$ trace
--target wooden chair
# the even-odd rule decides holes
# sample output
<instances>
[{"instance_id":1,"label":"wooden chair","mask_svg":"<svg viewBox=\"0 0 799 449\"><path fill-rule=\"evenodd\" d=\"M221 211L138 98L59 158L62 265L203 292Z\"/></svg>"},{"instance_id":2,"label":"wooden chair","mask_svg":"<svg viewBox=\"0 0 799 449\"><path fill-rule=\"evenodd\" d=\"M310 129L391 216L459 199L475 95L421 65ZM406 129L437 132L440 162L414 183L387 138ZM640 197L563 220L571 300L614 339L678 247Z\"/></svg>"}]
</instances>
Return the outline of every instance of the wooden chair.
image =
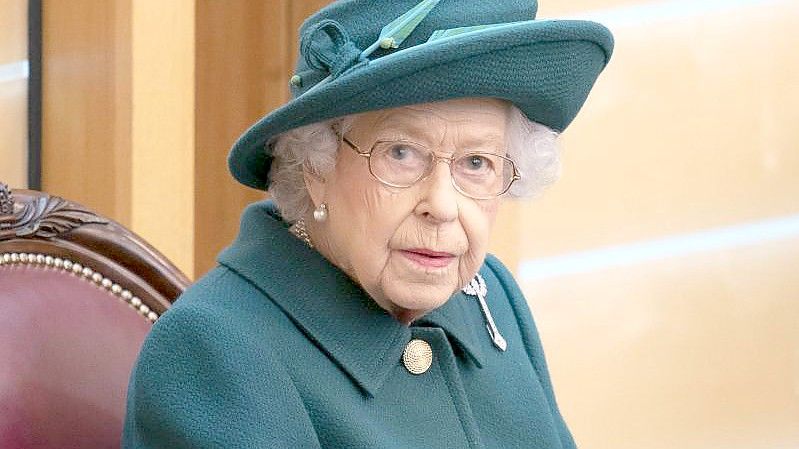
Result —
<instances>
[{"instance_id":1,"label":"wooden chair","mask_svg":"<svg viewBox=\"0 0 799 449\"><path fill-rule=\"evenodd\" d=\"M97 215L75 203L39 192L9 189L0 182L0 449L57 448L119 448L129 376L143 340L151 326L189 284L189 280L172 264L152 247L117 223Z\"/></svg>"}]
</instances>

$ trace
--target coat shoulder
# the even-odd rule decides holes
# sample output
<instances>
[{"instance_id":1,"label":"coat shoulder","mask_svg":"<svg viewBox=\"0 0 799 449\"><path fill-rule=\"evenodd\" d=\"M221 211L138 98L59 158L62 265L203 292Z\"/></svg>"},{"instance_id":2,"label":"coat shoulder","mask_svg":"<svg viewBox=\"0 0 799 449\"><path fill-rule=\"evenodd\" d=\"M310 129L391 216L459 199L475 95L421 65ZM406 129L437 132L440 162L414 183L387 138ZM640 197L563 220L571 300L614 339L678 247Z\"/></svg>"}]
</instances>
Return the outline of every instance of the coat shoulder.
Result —
<instances>
[{"instance_id":1,"label":"coat shoulder","mask_svg":"<svg viewBox=\"0 0 799 449\"><path fill-rule=\"evenodd\" d=\"M252 316L253 308L260 307L268 313L269 305L262 294L252 291L253 287L228 269L215 269L186 291L154 325L144 342L130 379L123 444L125 448L288 447L293 443L300 447L317 447L316 435L303 402L288 373L269 348L268 339L261 335L269 327L262 324L268 317ZM227 416L223 423L215 418ZM236 435L247 439L238 441Z\"/></svg>"}]
</instances>

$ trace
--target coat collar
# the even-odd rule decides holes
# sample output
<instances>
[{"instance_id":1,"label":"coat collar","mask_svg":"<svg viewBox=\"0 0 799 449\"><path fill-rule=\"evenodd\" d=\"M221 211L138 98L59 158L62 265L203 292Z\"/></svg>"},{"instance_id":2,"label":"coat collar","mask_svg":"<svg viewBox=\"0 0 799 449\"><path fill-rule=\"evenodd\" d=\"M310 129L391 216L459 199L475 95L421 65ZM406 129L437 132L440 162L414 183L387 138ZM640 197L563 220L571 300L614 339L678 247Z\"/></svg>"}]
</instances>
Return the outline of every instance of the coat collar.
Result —
<instances>
[{"instance_id":1,"label":"coat collar","mask_svg":"<svg viewBox=\"0 0 799 449\"><path fill-rule=\"evenodd\" d=\"M405 346L411 337L411 330L384 311L352 280L318 253L288 232L288 226L270 200L251 204L244 213L241 223L240 234L233 244L220 254L218 261L250 282L267 295L292 319L301 330L342 367L353 380L370 396L374 396L402 355ZM442 328L451 340L456 344L481 368L483 363L483 350L466 314L475 312L467 307L469 300L461 293L457 293L444 305L414 322L412 326L433 326Z\"/></svg>"}]
</instances>

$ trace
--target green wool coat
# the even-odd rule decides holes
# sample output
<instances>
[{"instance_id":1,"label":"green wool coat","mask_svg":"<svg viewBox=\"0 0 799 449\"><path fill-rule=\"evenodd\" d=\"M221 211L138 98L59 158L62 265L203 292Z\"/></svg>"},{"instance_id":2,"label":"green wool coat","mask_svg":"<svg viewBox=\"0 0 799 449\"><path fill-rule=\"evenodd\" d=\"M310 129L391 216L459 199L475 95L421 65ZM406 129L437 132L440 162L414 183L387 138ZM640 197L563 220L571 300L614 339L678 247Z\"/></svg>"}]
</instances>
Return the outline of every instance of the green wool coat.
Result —
<instances>
[{"instance_id":1,"label":"green wool coat","mask_svg":"<svg viewBox=\"0 0 799 449\"><path fill-rule=\"evenodd\" d=\"M291 235L271 202L253 203L244 214L238 239L219 256L219 266L192 286L155 324L145 341L130 380L123 448L229 448L328 448L409 449L414 448L563 449L576 447L557 407L539 337L525 299L507 269L494 256L488 256L480 271L488 286L487 302L497 325L508 344L505 353L493 347L477 299L458 292L446 304L406 327L378 307L362 289L315 251ZM412 375L401 362L403 350L411 339L425 339L433 349L433 364L424 374Z\"/></svg>"}]
</instances>

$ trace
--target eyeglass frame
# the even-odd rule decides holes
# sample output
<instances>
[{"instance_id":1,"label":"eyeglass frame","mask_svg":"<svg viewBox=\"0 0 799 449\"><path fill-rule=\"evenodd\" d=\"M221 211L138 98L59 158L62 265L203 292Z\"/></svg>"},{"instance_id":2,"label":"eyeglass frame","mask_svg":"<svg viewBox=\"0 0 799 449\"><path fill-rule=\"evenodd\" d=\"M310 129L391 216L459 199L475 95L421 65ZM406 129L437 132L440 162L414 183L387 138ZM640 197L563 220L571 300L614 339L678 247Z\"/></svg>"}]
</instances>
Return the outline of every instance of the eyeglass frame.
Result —
<instances>
[{"instance_id":1,"label":"eyeglass frame","mask_svg":"<svg viewBox=\"0 0 799 449\"><path fill-rule=\"evenodd\" d=\"M435 167L438 162L445 162L450 168L450 177L453 187L461 194L469 198L480 200L487 200L500 197L509 191L514 182L522 179L522 175L517 168L515 163L510 157L488 152L470 152L455 156L455 152L450 156L440 156L426 146L410 141L403 141L428 149L433 157L433 160L428 169L418 178L409 185L399 185L393 184L382 179L373 172L371 161L372 152L377 145L382 142L394 142L389 140L377 140L372 146L369 151L364 152L344 135L340 135L341 140L353 149L358 155L367 159L367 164L371 176L386 186L397 188L409 188L415 185L419 182L429 177L433 172ZM458 185L452 172L452 163L457 159L473 155L489 155L498 157L510 163L513 170L513 174L507 186L500 192L494 195L486 197L481 197L472 195L466 192ZM400 140L396 142L404 142Z\"/></svg>"}]
</instances>

